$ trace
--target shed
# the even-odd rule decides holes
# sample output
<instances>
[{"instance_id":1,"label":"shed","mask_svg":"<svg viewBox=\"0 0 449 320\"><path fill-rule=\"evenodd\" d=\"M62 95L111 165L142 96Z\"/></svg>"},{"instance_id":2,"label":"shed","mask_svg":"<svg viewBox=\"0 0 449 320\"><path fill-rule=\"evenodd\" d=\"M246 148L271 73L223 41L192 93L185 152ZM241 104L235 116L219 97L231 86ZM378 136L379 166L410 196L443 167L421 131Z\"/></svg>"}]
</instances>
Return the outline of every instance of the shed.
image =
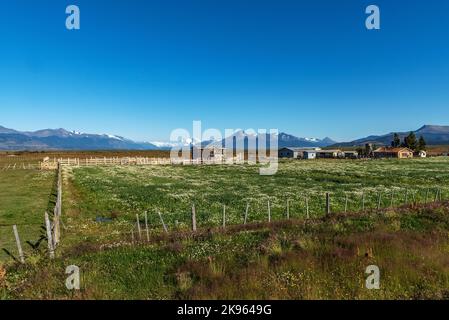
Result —
<instances>
[{"instance_id":1,"label":"shed","mask_svg":"<svg viewBox=\"0 0 449 320\"><path fill-rule=\"evenodd\" d=\"M306 159L312 159L316 158L316 154L317 150L322 150L319 148L312 148L290 147L285 147L278 150L278 157L281 158L285 158Z\"/></svg>"},{"instance_id":2,"label":"shed","mask_svg":"<svg viewBox=\"0 0 449 320\"><path fill-rule=\"evenodd\" d=\"M373 152L374 159L375 158L396 158L400 159L409 158L413 158L413 152L411 149L404 147L381 147L377 149Z\"/></svg>"}]
</instances>

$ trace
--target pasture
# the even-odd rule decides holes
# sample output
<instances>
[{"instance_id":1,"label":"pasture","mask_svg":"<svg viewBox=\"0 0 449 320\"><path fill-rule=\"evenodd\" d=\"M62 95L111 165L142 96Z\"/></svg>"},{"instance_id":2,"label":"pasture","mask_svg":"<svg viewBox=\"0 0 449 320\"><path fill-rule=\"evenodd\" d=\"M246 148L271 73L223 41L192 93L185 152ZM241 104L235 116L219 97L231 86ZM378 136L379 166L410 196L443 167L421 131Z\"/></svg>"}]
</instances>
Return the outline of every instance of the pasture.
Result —
<instances>
[{"instance_id":1,"label":"pasture","mask_svg":"<svg viewBox=\"0 0 449 320\"><path fill-rule=\"evenodd\" d=\"M430 159L359 161L348 160L284 161L280 163L278 173L272 176L259 176L257 166L243 165L215 166L157 166L68 168L66 174L69 196L73 195L72 200L67 205L68 215L89 224L97 217L110 218L120 226L128 224L130 230L136 221L136 213L143 217L144 212L148 213L150 229L162 230L159 211L169 228L188 229L191 224L192 203L195 205L199 227L216 227L221 225L223 220L223 206L225 206L227 224L241 224L248 204L248 221L257 222L267 221L269 200L271 217L274 220L285 219L287 212L287 199L289 215L293 218L306 218L308 212L308 217L321 217L325 212L325 193L329 191L331 199L331 212L358 211L399 206L411 203L422 203L449 196L449 158L434 158Z\"/></svg>"},{"instance_id":2,"label":"pasture","mask_svg":"<svg viewBox=\"0 0 449 320\"><path fill-rule=\"evenodd\" d=\"M4 248L12 252L16 253L16 246L12 229L13 224L17 224L19 232L25 251L30 248L25 245L25 241L35 241L39 238L40 232L40 227L43 223L44 212L48 209L55 177L55 173L51 171L25 170L20 169L18 170L8 170L0 171L0 249ZM0 252L0 262L9 258L2 249Z\"/></svg>"},{"instance_id":3,"label":"pasture","mask_svg":"<svg viewBox=\"0 0 449 320\"><path fill-rule=\"evenodd\" d=\"M8 299L22 298L41 299L54 298L71 299L347 299L410 299L431 298L444 299L449 297L449 205L447 201L449 197L449 158L438 158L403 160L352 160L280 161L278 174L271 176L260 176L256 165L210 165L194 166L170 165L83 167L65 167L63 177L63 222L62 241L55 260L48 260L43 247L43 257L32 261L23 266L6 263L6 276L0 280L0 297ZM54 181L54 172L31 171L38 177L21 178L47 186L46 193L34 184L22 189L4 184L11 194L30 194L29 200L41 198L39 213L48 205ZM74 294L64 288L64 269L69 264L77 264L82 269L82 290ZM365 268L371 264L378 265L382 272L381 290L365 290ZM32 210L23 209L8 217L2 212L2 218L13 224ZM195 204L198 233L191 233L191 205ZM325 216L325 193L330 193L331 215ZM149 242L145 236L144 213L148 214ZM3 171L2 173L24 175L27 171ZM169 232L164 235L159 211ZM242 225L248 205L248 225ZM223 205L225 209L226 229L223 229ZM19 177L11 177L4 181L19 181ZM136 214L142 229L138 234ZM41 223L40 214L35 221Z\"/></svg>"}]
</instances>

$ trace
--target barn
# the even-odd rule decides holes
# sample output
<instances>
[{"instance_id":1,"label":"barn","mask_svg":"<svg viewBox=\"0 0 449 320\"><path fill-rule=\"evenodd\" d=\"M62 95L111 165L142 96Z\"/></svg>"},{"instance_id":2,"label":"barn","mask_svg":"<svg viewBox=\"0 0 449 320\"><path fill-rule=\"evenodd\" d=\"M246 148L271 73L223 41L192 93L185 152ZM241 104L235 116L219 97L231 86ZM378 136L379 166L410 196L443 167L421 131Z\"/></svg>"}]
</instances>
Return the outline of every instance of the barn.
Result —
<instances>
[{"instance_id":1,"label":"barn","mask_svg":"<svg viewBox=\"0 0 449 320\"><path fill-rule=\"evenodd\" d=\"M413 154L414 154L413 150L410 149L405 147L381 147L377 149L373 152L374 159L375 158L395 158L402 159L413 158Z\"/></svg>"},{"instance_id":2,"label":"barn","mask_svg":"<svg viewBox=\"0 0 449 320\"><path fill-rule=\"evenodd\" d=\"M320 148L312 148L290 147L285 147L278 150L278 157L280 158L284 158L305 159L314 159L316 158L316 154Z\"/></svg>"}]
</instances>

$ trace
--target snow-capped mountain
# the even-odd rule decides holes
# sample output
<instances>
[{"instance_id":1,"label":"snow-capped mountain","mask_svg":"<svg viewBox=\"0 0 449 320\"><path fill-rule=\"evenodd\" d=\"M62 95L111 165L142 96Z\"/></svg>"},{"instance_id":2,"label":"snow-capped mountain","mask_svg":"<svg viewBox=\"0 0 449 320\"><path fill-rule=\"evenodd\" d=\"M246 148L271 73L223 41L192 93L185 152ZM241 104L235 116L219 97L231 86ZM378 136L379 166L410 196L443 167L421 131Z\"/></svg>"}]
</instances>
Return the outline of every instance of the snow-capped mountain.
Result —
<instances>
[{"instance_id":1,"label":"snow-capped mountain","mask_svg":"<svg viewBox=\"0 0 449 320\"><path fill-rule=\"evenodd\" d=\"M33 132L23 132L7 128L0 126L0 150L146 150L159 149L154 144L142 142L136 142L117 135L105 134L88 134L76 131L70 131L63 129L46 129Z\"/></svg>"},{"instance_id":2,"label":"snow-capped mountain","mask_svg":"<svg viewBox=\"0 0 449 320\"><path fill-rule=\"evenodd\" d=\"M226 138L218 141L200 141L189 139L182 139L179 141L163 141L137 142L117 135L109 134L91 134L73 130L69 131L61 128L57 129L47 129L30 132L23 132L7 128L0 126L0 150L146 150L159 149L166 150L175 147L182 147L192 145L200 145L204 146L209 145L223 146L225 145L230 146L234 144L248 148L248 139L253 137L258 143L260 136L250 133L241 130ZM325 147L336 143L330 138L321 139L315 138L301 138L285 133L279 133L277 136L279 147ZM268 133L264 138L269 143L270 137Z\"/></svg>"},{"instance_id":3,"label":"snow-capped mountain","mask_svg":"<svg viewBox=\"0 0 449 320\"><path fill-rule=\"evenodd\" d=\"M250 133L240 130L221 140L206 140L201 142L197 141L193 143L194 145L213 146L221 147L234 145L234 149L236 145L243 146L246 150L248 147L248 139L258 142L260 136L254 133ZM324 147L337 143L329 138L320 139L318 138L301 138L285 133L281 133L277 135L279 147ZM169 149L175 147L181 147L191 145L193 141L189 140L190 141L172 142L151 141L151 144L163 149ZM265 139L269 145L270 135L266 133Z\"/></svg>"}]
</instances>

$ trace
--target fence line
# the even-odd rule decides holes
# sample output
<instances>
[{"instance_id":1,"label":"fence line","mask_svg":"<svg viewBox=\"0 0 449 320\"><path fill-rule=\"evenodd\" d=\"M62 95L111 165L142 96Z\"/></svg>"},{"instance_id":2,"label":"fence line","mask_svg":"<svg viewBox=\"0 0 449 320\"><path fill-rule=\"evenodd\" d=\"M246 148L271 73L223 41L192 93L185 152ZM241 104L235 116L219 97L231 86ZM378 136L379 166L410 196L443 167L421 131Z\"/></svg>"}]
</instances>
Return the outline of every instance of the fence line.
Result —
<instances>
[{"instance_id":1,"label":"fence line","mask_svg":"<svg viewBox=\"0 0 449 320\"><path fill-rule=\"evenodd\" d=\"M352 202L353 210L348 210L351 203L347 193L344 193L343 197L333 197L332 193L328 192L321 194L319 199L305 195L302 197L305 202L305 211L297 211L295 215L292 210L292 199L287 199L285 203L285 207L276 214L277 219L273 219L273 208L274 203L270 200L266 201L258 201L259 206L257 215L252 214L252 223L271 223L277 221L286 221L293 217L297 219L299 213L306 221L314 217L327 217L346 213L369 212L375 214L381 214L386 211L401 208L414 207L420 204L425 206L431 203L439 203L443 202L442 192L440 188L436 188L433 192L435 197L432 197L430 201L425 202L423 197L419 200L416 196L421 190L428 194L430 191L425 189L416 191L404 189L401 199L398 196L393 208L390 204L389 194L398 194L397 189L387 192L363 192L362 197ZM222 215L217 219L212 219L202 223L198 218L198 213L202 213L200 207L193 204L191 210L191 222L184 221L189 228L178 229L178 219L173 224L173 230L178 231L190 229L194 233L199 232L200 227L207 229L215 228L218 230L233 226L245 225L249 223L248 212L251 204L247 201L246 208L242 207L243 211L234 207L236 213L241 211L239 216L240 222L232 221L229 211L233 207L228 204L221 206L221 211L217 205L215 214ZM145 228L147 235L147 241L149 241L149 229L158 232L159 228L164 234L168 234L168 226L167 221L162 219L161 211L157 210L154 218L158 217L160 220L159 224L155 221L150 225L145 217ZM310 207L318 203L321 212L311 214ZM132 231L133 235L136 230L140 233L138 223L134 223ZM301 199L296 199L296 202L302 202ZM203 214L211 211L202 211ZM368 199L373 200L368 203ZM212 224L211 220L216 222Z\"/></svg>"},{"instance_id":2,"label":"fence line","mask_svg":"<svg viewBox=\"0 0 449 320\"><path fill-rule=\"evenodd\" d=\"M52 170L57 168L58 163L64 166L74 166L78 167L83 166L113 166L120 165L124 166L135 165L159 165L182 164L222 163L222 161L211 160L189 159L154 158L146 157L114 157L110 158L106 157L100 158L96 157L82 159L78 158L67 158L53 159L53 161L42 161L39 165L42 170Z\"/></svg>"},{"instance_id":3,"label":"fence line","mask_svg":"<svg viewBox=\"0 0 449 320\"><path fill-rule=\"evenodd\" d=\"M45 230L48 246L48 250L50 259L54 259L56 250L60 242L61 238L61 227L62 205L62 165L58 163L57 168L56 191L56 196L55 205L53 211L52 220L50 216L46 210L44 217L44 222ZM21 263L25 263L25 256L22 247L17 227L16 225L13 225L13 233L15 238L18 254L19 260Z\"/></svg>"},{"instance_id":4,"label":"fence line","mask_svg":"<svg viewBox=\"0 0 449 320\"><path fill-rule=\"evenodd\" d=\"M83 167L88 166L115 166L119 165L123 166L142 165L190 165L211 164L209 165L217 164L238 163L242 161L239 157L227 158L223 157L196 159L174 158L176 159L168 158L135 157L94 157L90 158L62 158L50 160L49 159L39 162L39 168L42 170L53 170L57 169L58 164L65 166Z\"/></svg>"},{"instance_id":5,"label":"fence line","mask_svg":"<svg viewBox=\"0 0 449 320\"><path fill-rule=\"evenodd\" d=\"M20 162L22 163L10 163L1 167L0 168L1 171L14 170L24 170L41 169L41 165L39 164L35 164Z\"/></svg>"},{"instance_id":6,"label":"fence line","mask_svg":"<svg viewBox=\"0 0 449 320\"><path fill-rule=\"evenodd\" d=\"M61 226L62 204L62 166L59 162L57 169L57 194L56 201L53 214L53 239L54 243L53 244L55 249L57 247L60 241L61 235L61 230L60 226Z\"/></svg>"},{"instance_id":7,"label":"fence line","mask_svg":"<svg viewBox=\"0 0 449 320\"><path fill-rule=\"evenodd\" d=\"M312 212L314 217L325 217L348 212L351 204L353 212L368 211L374 213L381 213L386 210L421 204L426 205L443 201L443 194L440 188L425 188L416 190L403 189L402 194L396 189L382 192L376 191L369 193L364 191L361 198L355 194L352 202L348 195L353 192L346 192L337 194L328 192L320 193L318 197L305 194L293 200L289 198L282 200L282 211L281 206L273 206L281 201L258 201L259 209L251 204L251 215L253 223L271 222L287 220L294 216L298 217L298 213L307 220L311 218L310 207L318 208L320 213ZM57 197L53 214L53 222L45 211L44 219L50 259L54 259L61 235L60 229L62 210L62 165L58 165L57 179ZM246 201L246 210L235 209L240 212L240 222L233 224L228 210L233 208L228 204L222 206L222 217L215 227L219 228L221 223L221 229L231 226L246 225L249 221L250 202ZM151 228L146 211L144 215L146 240L150 242L150 228L155 230L156 225L162 227L163 233L168 234L169 226L159 210L156 215L159 219L159 223L155 222ZM202 224L198 217L198 207L193 203L191 209L191 232L196 233L201 225L205 228L213 227L210 222ZM136 214L136 220L131 231L133 243L144 241L139 214ZM19 259L23 263L25 259L16 226L13 226L13 231L16 241ZM303 210L299 207L295 208L291 203L304 204ZM277 219L273 219L273 211L272 210L276 207L279 214L274 215ZM177 219L172 230L179 231ZM134 235L137 230L137 240ZM368 203L367 199L374 200ZM255 216L254 211L259 212ZM420 197L416 196L422 193Z\"/></svg>"}]
</instances>

